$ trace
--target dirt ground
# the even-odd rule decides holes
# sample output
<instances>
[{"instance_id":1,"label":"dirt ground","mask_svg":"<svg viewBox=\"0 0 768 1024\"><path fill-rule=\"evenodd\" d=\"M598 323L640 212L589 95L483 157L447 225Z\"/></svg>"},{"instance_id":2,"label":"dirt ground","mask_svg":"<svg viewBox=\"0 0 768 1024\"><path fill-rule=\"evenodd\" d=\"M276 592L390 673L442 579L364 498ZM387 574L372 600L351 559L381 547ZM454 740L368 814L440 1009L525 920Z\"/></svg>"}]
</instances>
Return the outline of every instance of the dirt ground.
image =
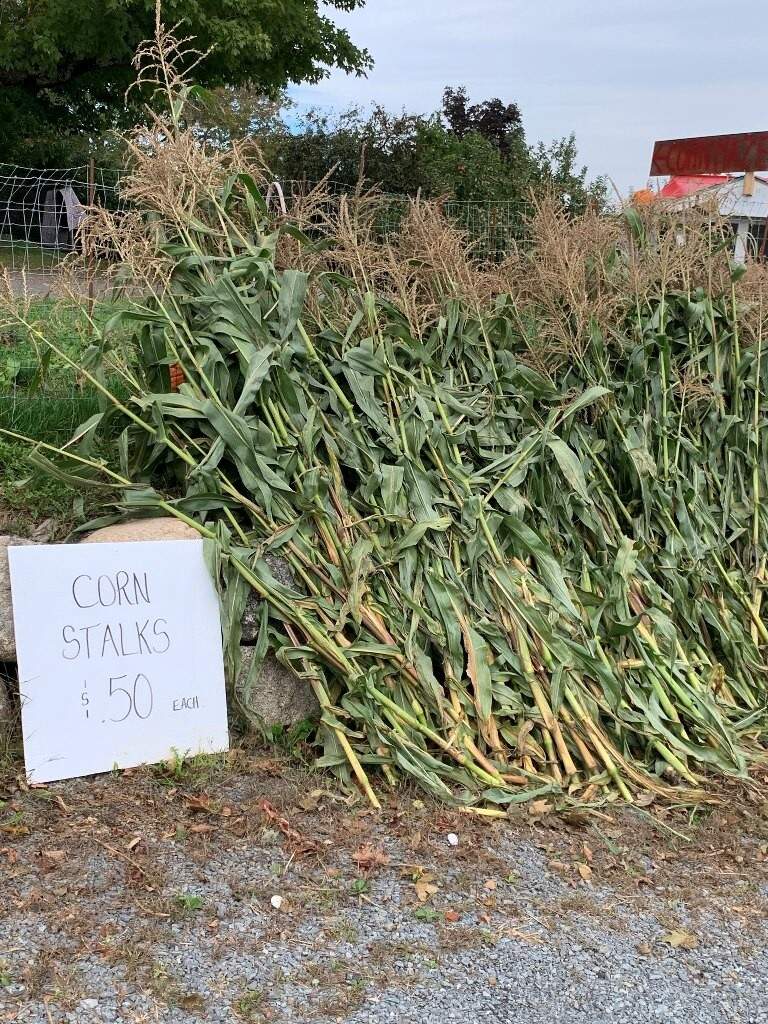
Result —
<instances>
[{"instance_id":1,"label":"dirt ground","mask_svg":"<svg viewBox=\"0 0 768 1024\"><path fill-rule=\"evenodd\" d=\"M768 804L756 789L724 788L714 804L703 808L611 807L554 814L543 801L495 823L428 804L414 791L389 800L381 814L338 792L329 778L273 754L236 751L229 755L30 788L14 769L0 777L0 1021L36 1022L245 1020L250 1021L408 1020L407 992L450 969L514 948L518 973L525 959L576 935L596 962L629 961L650 972L655 961L692 971L715 931L727 926L732 958L768 948ZM391 1016L375 1006L398 977ZM766 1020L738 1008L713 1020ZM450 1010L423 1019L457 1019ZM602 938L586 941L591 928Z\"/></svg>"}]
</instances>

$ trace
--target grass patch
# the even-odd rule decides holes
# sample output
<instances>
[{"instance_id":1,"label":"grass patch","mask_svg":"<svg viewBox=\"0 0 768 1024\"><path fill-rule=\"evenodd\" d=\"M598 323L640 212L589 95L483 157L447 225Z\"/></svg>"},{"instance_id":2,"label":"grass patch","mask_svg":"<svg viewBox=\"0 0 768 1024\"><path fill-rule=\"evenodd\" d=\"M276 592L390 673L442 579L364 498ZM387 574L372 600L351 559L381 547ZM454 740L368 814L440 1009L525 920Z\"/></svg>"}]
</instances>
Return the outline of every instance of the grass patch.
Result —
<instances>
[{"instance_id":1,"label":"grass patch","mask_svg":"<svg viewBox=\"0 0 768 1024\"><path fill-rule=\"evenodd\" d=\"M218 753L203 753L187 756L175 751L171 758L151 766L151 773L160 785L167 788L183 785L195 789L199 789L214 784L229 773L238 760L238 753L234 750Z\"/></svg>"},{"instance_id":2,"label":"grass patch","mask_svg":"<svg viewBox=\"0 0 768 1024\"><path fill-rule=\"evenodd\" d=\"M10 327L0 323L0 428L58 446L65 444L80 425L100 410L100 400L96 389L64 359L50 358L48 350L42 351L33 331L17 325ZM98 514L94 504L104 505L105 494L84 495L67 484L39 472L29 461L29 446L0 435L0 531L26 535L37 521L54 519L57 535L64 535L78 522ZM52 341L73 361L80 363L93 338L84 308L61 300L46 298L31 303L27 318L34 328ZM115 303L103 301L94 308L94 321L99 328L118 308ZM120 391L119 382L109 381L110 387Z\"/></svg>"},{"instance_id":3,"label":"grass patch","mask_svg":"<svg viewBox=\"0 0 768 1024\"><path fill-rule=\"evenodd\" d=\"M56 267L66 254L63 250L50 249L40 246L33 245L27 246L23 241L6 237L0 238L0 266L17 271L33 271L48 270Z\"/></svg>"},{"instance_id":4,"label":"grass patch","mask_svg":"<svg viewBox=\"0 0 768 1024\"><path fill-rule=\"evenodd\" d=\"M12 387L20 389L29 388L38 383L49 390L64 394L81 393L88 382L63 360L58 360L55 355L49 359L50 351L33 336L35 330L54 343L68 357L78 362L85 351L94 341L85 306L57 298L46 297L31 301L25 316L34 331L16 323L0 322L0 394ZM103 300L95 304L93 318L97 332L120 307L118 302ZM41 362L45 364L45 371L39 383ZM127 334L124 339L127 346L129 340Z\"/></svg>"},{"instance_id":5,"label":"grass patch","mask_svg":"<svg viewBox=\"0 0 768 1024\"><path fill-rule=\"evenodd\" d=\"M177 909L183 913L190 913L202 909L204 904L201 897L187 893L180 893L176 895L175 900Z\"/></svg>"},{"instance_id":6,"label":"grass patch","mask_svg":"<svg viewBox=\"0 0 768 1024\"><path fill-rule=\"evenodd\" d=\"M239 1019L254 1024L265 1020L264 1011L267 1005L267 999L265 993L261 990L249 990L242 993L232 1004L232 1010Z\"/></svg>"},{"instance_id":7,"label":"grass patch","mask_svg":"<svg viewBox=\"0 0 768 1024\"><path fill-rule=\"evenodd\" d=\"M28 535L36 525L47 519L53 519L57 525L56 533L65 532L81 517L76 504L80 493L64 483L42 474L29 462L27 446L11 442L0 437L0 533L10 533L22 536ZM0 426L4 425L0 416Z\"/></svg>"}]
</instances>

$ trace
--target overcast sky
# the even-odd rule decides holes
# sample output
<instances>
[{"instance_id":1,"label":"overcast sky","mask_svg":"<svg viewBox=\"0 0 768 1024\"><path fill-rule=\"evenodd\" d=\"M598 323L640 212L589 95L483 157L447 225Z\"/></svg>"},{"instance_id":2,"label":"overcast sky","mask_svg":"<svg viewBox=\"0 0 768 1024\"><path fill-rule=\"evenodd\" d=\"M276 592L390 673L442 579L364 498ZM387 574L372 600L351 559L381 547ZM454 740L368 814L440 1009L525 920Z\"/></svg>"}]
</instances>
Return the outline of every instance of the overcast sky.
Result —
<instances>
[{"instance_id":1,"label":"overcast sky","mask_svg":"<svg viewBox=\"0 0 768 1024\"><path fill-rule=\"evenodd\" d=\"M346 15L333 11L333 20L348 27L355 42L368 48L377 64L366 80L335 73L321 84L290 90L298 104L338 109L378 101L392 109L427 113L439 107L443 86L465 84L473 101L497 96L520 105L528 141L549 140L575 131L581 156L593 175L608 173L622 192L646 184L654 139L768 129L768 31L760 0L517 0L368 0L366 8Z\"/></svg>"}]
</instances>

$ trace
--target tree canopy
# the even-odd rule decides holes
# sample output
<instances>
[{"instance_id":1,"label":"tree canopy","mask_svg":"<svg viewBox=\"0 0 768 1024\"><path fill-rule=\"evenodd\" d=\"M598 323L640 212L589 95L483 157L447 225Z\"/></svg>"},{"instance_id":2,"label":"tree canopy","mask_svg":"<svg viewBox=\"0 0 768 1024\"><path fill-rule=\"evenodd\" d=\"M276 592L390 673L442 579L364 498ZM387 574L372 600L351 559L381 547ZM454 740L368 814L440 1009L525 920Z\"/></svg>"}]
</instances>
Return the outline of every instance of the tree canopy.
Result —
<instances>
[{"instance_id":1,"label":"tree canopy","mask_svg":"<svg viewBox=\"0 0 768 1024\"><path fill-rule=\"evenodd\" d=\"M457 138L462 139L470 133L479 134L494 145L502 155L507 156L514 145L523 139L523 129L521 113L516 103L505 104L500 99L495 98L475 104L469 102L465 87L456 88L446 87L443 94L442 117L448 128Z\"/></svg>"},{"instance_id":2,"label":"tree canopy","mask_svg":"<svg viewBox=\"0 0 768 1024\"><path fill-rule=\"evenodd\" d=\"M568 210L578 213L591 204L605 206L607 191L604 179L589 180L587 168L579 165L575 136L569 135L550 144L527 145L521 113L516 105L496 98L471 104L464 88L445 88L441 110L429 115L390 112L378 104L369 111L352 109L334 116L310 110L296 129L257 132L266 161L280 179L317 181L331 171L335 180L352 185L361 177L390 193L447 197L459 202L502 201L525 208L533 191L555 192Z\"/></svg>"},{"instance_id":3,"label":"tree canopy","mask_svg":"<svg viewBox=\"0 0 768 1024\"><path fill-rule=\"evenodd\" d=\"M108 129L129 124L137 112L124 102L125 91L135 76L130 62L139 43L154 34L155 0L41 0L33 5L23 0L0 0L0 158L37 167L79 162ZM352 73L363 73L372 65L369 53L355 45L346 30L335 25L324 9L351 11L364 5L363 0L212 0L165 0L162 11L165 24L181 23L181 33L194 37L197 49L211 52L195 70L196 81L207 87L253 84L266 96L274 95L290 83L318 81L334 66Z\"/></svg>"}]
</instances>

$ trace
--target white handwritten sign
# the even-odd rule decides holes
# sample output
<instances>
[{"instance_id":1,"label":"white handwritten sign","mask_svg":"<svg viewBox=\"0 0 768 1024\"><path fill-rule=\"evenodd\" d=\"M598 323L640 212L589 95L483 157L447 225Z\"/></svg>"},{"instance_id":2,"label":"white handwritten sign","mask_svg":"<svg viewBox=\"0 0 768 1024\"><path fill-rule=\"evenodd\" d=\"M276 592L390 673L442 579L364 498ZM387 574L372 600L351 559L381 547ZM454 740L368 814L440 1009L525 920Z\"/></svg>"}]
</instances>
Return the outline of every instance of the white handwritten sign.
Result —
<instances>
[{"instance_id":1,"label":"white handwritten sign","mask_svg":"<svg viewBox=\"0 0 768 1024\"><path fill-rule=\"evenodd\" d=\"M215 589L204 562L202 540L9 547L9 554L26 770L30 782L45 782L160 761L173 756L227 750L228 735L219 610Z\"/></svg>"}]
</instances>

